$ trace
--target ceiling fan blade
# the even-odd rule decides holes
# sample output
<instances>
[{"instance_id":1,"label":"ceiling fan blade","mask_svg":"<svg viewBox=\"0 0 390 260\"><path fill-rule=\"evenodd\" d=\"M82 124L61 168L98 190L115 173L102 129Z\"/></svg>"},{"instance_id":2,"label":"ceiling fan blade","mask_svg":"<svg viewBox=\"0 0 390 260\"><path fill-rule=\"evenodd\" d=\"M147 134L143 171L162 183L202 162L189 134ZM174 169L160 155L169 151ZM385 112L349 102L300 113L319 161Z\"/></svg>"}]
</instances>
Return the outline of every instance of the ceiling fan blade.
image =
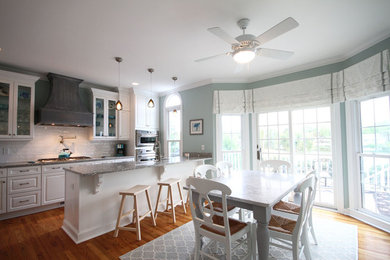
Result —
<instances>
[{"instance_id":1,"label":"ceiling fan blade","mask_svg":"<svg viewBox=\"0 0 390 260\"><path fill-rule=\"evenodd\" d=\"M294 53L295 52L272 49L264 48L259 48L256 50L256 54L260 56L268 57L278 59L284 60L290 58Z\"/></svg>"},{"instance_id":2,"label":"ceiling fan blade","mask_svg":"<svg viewBox=\"0 0 390 260\"><path fill-rule=\"evenodd\" d=\"M239 44L239 42L234 38L225 32L225 31L218 27L214 27L206 29L213 34L226 42L230 44Z\"/></svg>"},{"instance_id":3,"label":"ceiling fan blade","mask_svg":"<svg viewBox=\"0 0 390 260\"><path fill-rule=\"evenodd\" d=\"M291 17L288 17L288 18L284 20L278 24L274 26L262 34L257 37L256 39L260 44L261 45L285 33L295 28L299 25L297 21Z\"/></svg>"},{"instance_id":4,"label":"ceiling fan blade","mask_svg":"<svg viewBox=\"0 0 390 260\"><path fill-rule=\"evenodd\" d=\"M230 55L230 52L226 52L228 53L224 53L211 56L203 58L201 58L194 61L196 62L200 62L211 59L221 56L222 56L226 55L224 56Z\"/></svg>"}]
</instances>

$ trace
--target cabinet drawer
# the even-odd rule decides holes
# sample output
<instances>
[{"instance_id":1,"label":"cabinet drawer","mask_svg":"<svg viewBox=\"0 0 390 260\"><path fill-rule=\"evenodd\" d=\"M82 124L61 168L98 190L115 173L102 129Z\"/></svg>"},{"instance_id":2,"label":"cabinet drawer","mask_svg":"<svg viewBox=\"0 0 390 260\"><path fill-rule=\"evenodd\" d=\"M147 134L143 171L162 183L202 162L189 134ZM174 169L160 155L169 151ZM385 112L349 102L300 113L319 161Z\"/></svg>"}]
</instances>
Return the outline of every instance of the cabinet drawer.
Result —
<instances>
[{"instance_id":1,"label":"cabinet drawer","mask_svg":"<svg viewBox=\"0 0 390 260\"><path fill-rule=\"evenodd\" d=\"M46 173L59 172L63 171L63 167L65 167L65 165L63 164L58 164L56 165L52 165L42 166L42 173Z\"/></svg>"},{"instance_id":2,"label":"cabinet drawer","mask_svg":"<svg viewBox=\"0 0 390 260\"><path fill-rule=\"evenodd\" d=\"M29 208L36 207L41 205L41 191L33 191L35 192L31 192L20 194L18 194L8 195L8 197L7 212L15 211L24 209Z\"/></svg>"},{"instance_id":3,"label":"cabinet drawer","mask_svg":"<svg viewBox=\"0 0 390 260\"><path fill-rule=\"evenodd\" d=\"M0 177L7 177L7 169L5 168L1 168L0 171Z\"/></svg>"},{"instance_id":4,"label":"cabinet drawer","mask_svg":"<svg viewBox=\"0 0 390 260\"><path fill-rule=\"evenodd\" d=\"M8 168L8 175L9 177L14 176L27 175L32 174L36 174L41 173L41 166L30 166L28 167L22 167Z\"/></svg>"},{"instance_id":5,"label":"cabinet drawer","mask_svg":"<svg viewBox=\"0 0 390 260\"><path fill-rule=\"evenodd\" d=\"M41 174L37 174L33 175L23 176L12 177L8 177L8 194L12 194L16 193L32 191L41 189Z\"/></svg>"}]
</instances>

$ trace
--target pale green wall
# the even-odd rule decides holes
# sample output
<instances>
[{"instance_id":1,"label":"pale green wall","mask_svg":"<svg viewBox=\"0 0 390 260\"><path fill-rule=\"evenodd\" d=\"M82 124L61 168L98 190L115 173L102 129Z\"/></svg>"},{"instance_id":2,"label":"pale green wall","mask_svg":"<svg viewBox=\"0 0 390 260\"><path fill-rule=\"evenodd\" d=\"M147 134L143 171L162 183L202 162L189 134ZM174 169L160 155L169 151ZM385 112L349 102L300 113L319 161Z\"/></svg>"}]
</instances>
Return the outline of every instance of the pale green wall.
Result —
<instances>
[{"instance_id":1,"label":"pale green wall","mask_svg":"<svg viewBox=\"0 0 390 260\"><path fill-rule=\"evenodd\" d=\"M247 84L228 84L226 83L212 84L188 90L180 91L183 99L183 125L184 129L183 142L183 152L201 152L200 145L205 143L206 147L205 152L212 152L215 158L216 149L215 136L215 115L212 114L213 90L233 90L257 88L317 76L339 71L348 67L386 49L390 49L390 38L389 38L341 62L318 67L306 70L288 74ZM340 103L341 117L342 154L343 160L344 187L345 207L349 207L348 190L348 176L347 159L345 103ZM189 136L188 131L189 119L204 118L204 135L200 136ZM160 97L161 104L160 111L163 111L163 101L165 97ZM252 132L250 140L252 146L255 142L252 137ZM163 129L163 121L161 119L160 128ZM251 166L253 165L252 156L251 157Z\"/></svg>"}]
</instances>

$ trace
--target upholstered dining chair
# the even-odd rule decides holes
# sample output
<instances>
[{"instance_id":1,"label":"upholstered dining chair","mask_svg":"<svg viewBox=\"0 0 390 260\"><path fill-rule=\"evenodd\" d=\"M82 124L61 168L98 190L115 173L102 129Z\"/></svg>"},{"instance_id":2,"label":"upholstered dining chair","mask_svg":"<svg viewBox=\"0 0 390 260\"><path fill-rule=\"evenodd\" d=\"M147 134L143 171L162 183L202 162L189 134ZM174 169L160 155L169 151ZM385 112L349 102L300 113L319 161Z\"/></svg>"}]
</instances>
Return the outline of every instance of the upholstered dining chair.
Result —
<instances>
[{"instance_id":1,"label":"upholstered dining chair","mask_svg":"<svg viewBox=\"0 0 390 260\"><path fill-rule=\"evenodd\" d=\"M294 220L272 214L268 227L270 232L270 244L282 248L292 250L294 260L299 259L299 254L303 251L307 260L311 259L310 250L308 241L307 226L310 211L314 197L315 175L311 174L299 185L297 189L301 196L300 208L297 220ZM274 243L273 240L276 240L281 243Z\"/></svg>"},{"instance_id":2,"label":"upholstered dining chair","mask_svg":"<svg viewBox=\"0 0 390 260\"><path fill-rule=\"evenodd\" d=\"M263 160L265 161L261 161L259 166L261 170L268 171L266 170L270 170L275 173L289 173L291 169L291 165L289 162L281 160Z\"/></svg>"},{"instance_id":3,"label":"upholstered dining chair","mask_svg":"<svg viewBox=\"0 0 390 260\"><path fill-rule=\"evenodd\" d=\"M239 245L246 244L248 250L242 259L252 259L254 250L252 246L253 235L252 230L252 223L245 223L228 217L227 202L227 196L231 194L232 192L230 188L224 184L211 180L192 177L187 178L187 186L189 187L190 195L190 206L195 232L195 248L194 259L197 260L204 256L208 257L212 259L217 259L205 250L215 241L216 241L224 245L226 258L228 260L232 259L232 251L238 247L235 243L233 248L233 242L237 242ZM209 197L209 192L218 192L221 196L222 212L216 212ZM211 240L208 244L202 245L202 237L206 237ZM205 208L205 202L211 206L206 212ZM195 200L194 195L195 191L199 198Z\"/></svg>"}]
</instances>

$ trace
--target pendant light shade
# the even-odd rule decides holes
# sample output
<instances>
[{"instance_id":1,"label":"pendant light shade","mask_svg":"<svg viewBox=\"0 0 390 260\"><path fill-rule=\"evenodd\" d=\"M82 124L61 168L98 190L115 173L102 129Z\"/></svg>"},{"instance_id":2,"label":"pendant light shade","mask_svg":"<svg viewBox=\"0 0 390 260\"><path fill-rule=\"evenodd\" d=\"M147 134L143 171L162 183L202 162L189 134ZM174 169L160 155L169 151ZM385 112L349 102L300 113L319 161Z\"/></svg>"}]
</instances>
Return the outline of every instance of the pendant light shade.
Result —
<instances>
[{"instance_id":1,"label":"pendant light shade","mask_svg":"<svg viewBox=\"0 0 390 260\"><path fill-rule=\"evenodd\" d=\"M120 111L121 110L123 109L123 106L120 100L118 100L115 105L116 110Z\"/></svg>"},{"instance_id":2,"label":"pendant light shade","mask_svg":"<svg viewBox=\"0 0 390 260\"><path fill-rule=\"evenodd\" d=\"M153 99L152 98L148 101L147 106L150 108L154 108L155 105Z\"/></svg>"},{"instance_id":3,"label":"pendant light shade","mask_svg":"<svg viewBox=\"0 0 390 260\"><path fill-rule=\"evenodd\" d=\"M120 63L124 60L120 57L115 57L116 62L117 60L118 66L118 88L120 88ZM123 109L123 106L120 100L118 100L115 105L115 109L118 111L119 111Z\"/></svg>"},{"instance_id":4,"label":"pendant light shade","mask_svg":"<svg viewBox=\"0 0 390 260\"><path fill-rule=\"evenodd\" d=\"M154 69L152 68L148 68L147 70L150 74L150 78L151 96L152 94L152 74L154 71ZM155 104L152 98L153 97L151 97L147 104L147 107L150 108L154 108L155 106Z\"/></svg>"}]
</instances>

